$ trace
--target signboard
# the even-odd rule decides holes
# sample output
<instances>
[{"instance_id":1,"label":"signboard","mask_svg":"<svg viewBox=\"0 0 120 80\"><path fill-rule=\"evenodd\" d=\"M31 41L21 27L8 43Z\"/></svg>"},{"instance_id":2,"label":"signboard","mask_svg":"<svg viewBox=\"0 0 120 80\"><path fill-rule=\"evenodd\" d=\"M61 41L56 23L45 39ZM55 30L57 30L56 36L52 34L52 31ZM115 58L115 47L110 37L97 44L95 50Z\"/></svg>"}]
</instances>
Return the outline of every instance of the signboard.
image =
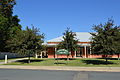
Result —
<instances>
[{"instance_id":1,"label":"signboard","mask_svg":"<svg viewBox=\"0 0 120 80\"><path fill-rule=\"evenodd\" d=\"M64 49L60 49L56 51L56 54L63 54L67 55L70 54L68 50Z\"/></svg>"}]
</instances>

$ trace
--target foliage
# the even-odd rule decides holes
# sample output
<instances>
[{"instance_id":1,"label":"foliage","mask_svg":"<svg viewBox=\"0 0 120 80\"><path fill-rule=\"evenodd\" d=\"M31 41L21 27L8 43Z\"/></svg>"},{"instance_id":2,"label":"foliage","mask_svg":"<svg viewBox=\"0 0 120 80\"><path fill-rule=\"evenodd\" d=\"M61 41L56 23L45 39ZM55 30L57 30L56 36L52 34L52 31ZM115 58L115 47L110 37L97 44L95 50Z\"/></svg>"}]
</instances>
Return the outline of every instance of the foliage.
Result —
<instances>
[{"instance_id":1,"label":"foliage","mask_svg":"<svg viewBox=\"0 0 120 80\"><path fill-rule=\"evenodd\" d=\"M72 32L68 27L67 30L66 30L64 34L63 32L64 37L63 35L63 40L58 46L58 48L65 49L69 51L75 51L77 49L78 45L77 46L78 40L75 38L76 34Z\"/></svg>"},{"instance_id":2,"label":"foliage","mask_svg":"<svg viewBox=\"0 0 120 80\"><path fill-rule=\"evenodd\" d=\"M21 25L19 23L20 19L19 21L18 16L14 16L12 15L13 13L12 9L13 11L13 7L16 3L15 0L0 0L0 37L1 35L0 44L0 51L9 51L9 48L7 46L9 45L8 41L16 36L17 31L21 30Z\"/></svg>"},{"instance_id":3,"label":"foliage","mask_svg":"<svg viewBox=\"0 0 120 80\"><path fill-rule=\"evenodd\" d=\"M23 55L27 56L26 55L30 57L30 54L36 53L40 51L40 49L41 51L43 47L42 46L44 36L43 34L39 34L39 29L38 29L33 26L33 28L31 29L27 27L26 30L22 30L21 27L20 23L19 25L20 19L19 21L18 16L14 15L16 16L13 16L13 8L16 3L16 1L14 0L0 0L0 51L3 52L13 52L18 53L22 55Z\"/></svg>"},{"instance_id":4,"label":"foliage","mask_svg":"<svg viewBox=\"0 0 120 80\"><path fill-rule=\"evenodd\" d=\"M120 39L120 26L114 26L113 20L109 19L107 23L98 25L94 25L93 28L93 30L97 32L95 33L91 33L93 37L92 38L92 43L91 47L92 45L92 50L94 54L101 54L106 55L107 58L108 56L109 55L118 54L119 49L120 49L119 47L120 43L119 45Z\"/></svg>"},{"instance_id":5,"label":"foliage","mask_svg":"<svg viewBox=\"0 0 120 80\"><path fill-rule=\"evenodd\" d=\"M26 30L21 31L17 31L17 33L15 37L8 41L9 45L10 46L6 46L8 47L12 50L9 51L16 53L19 53L20 55L27 56L30 58L30 56L32 56L36 53L41 51L43 49L42 42L43 44L44 34L40 34L39 31L40 33L39 29L38 29L33 26L32 29L31 29L27 27L26 26Z\"/></svg>"},{"instance_id":6,"label":"foliage","mask_svg":"<svg viewBox=\"0 0 120 80\"><path fill-rule=\"evenodd\" d=\"M6 39L7 35L7 31L6 31L8 19L4 17L1 15L0 16L0 51L3 51L4 49ZM5 35L6 35L6 36L5 37Z\"/></svg>"},{"instance_id":7,"label":"foliage","mask_svg":"<svg viewBox=\"0 0 120 80\"><path fill-rule=\"evenodd\" d=\"M16 1L14 0L0 0L0 14L1 14L5 17L10 18L8 17L12 17L13 11L12 13L13 7L16 3Z\"/></svg>"},{"instance_id":8,"label":"foliage","mask_svg":"<svg viewBox=\"0 0 120 80\"><path fill-rule=\"evenodd\" d=\"M13 48L12 49L11 51L13 51L19 53L23 55L28 55L29 51L33 51L31 52L34 53L37 51L42 50L42 45L44 37L44 34L39 34L39 29L38 29L33 26L33 28L31 29L27 27L26 26L26 30L20 31L18 32L17 37L13 38L15 39L10 40L11 45L9 46Z\"/></svg>"}]
</instances>

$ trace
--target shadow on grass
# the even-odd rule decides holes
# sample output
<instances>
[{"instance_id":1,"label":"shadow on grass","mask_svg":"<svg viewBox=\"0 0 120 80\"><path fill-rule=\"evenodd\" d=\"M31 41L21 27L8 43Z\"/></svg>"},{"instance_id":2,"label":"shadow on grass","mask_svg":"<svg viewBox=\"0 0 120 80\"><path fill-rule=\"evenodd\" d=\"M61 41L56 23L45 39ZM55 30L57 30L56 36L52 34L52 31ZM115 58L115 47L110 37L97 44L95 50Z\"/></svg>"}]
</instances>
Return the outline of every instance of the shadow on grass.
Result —
<instances>
[{"instance_id":1,"label":"shadow on grass","mask_svg":"<svg viewBox=\"0 0 120 80\"><path fill-rule=\"evenodd\" d=\"M118 58L106 58L109 60L118 60ZM99 59L107 59L105 58L96 58Z\"/></svg>"},{"instance_id":2,"label":"shadow on grass","mask_svg":"<svg viewBox=\"0 0 120 80\"><path fill-rule=\"evenodd\" d=\"M69 59L65 58L55 58L55 60L77 60L74 58L67 58Z\"/></svg>"},{"instance_id":3,"label":"shadow on grass","mask_svg":"<svg viewBox=\"0 0 120 80\"><path fill-rule=\"evenodd\" d=\"M13 57L9 58L9 57L6 59L15 59L22 58L26 58L24 57ZM0 58L0 60L5 60L5 58Z\"/></svg>"},{"instance_id":4,"label":"shadow on grass","mask_svg":"<svg viewBox=\"0 0 120 80\"><path fill-rule=\"evenodd\" d=\"M57 62L53 63L58 65L59 64L65 64L66 65L68 63Z\"/></svg>"},{"instance_id":5,"label":"shadow on grass","mask_svg":"<svg viewBox=\"0 0 120 80\"><path fill-rule=\"evenodd\" d=\"M99 65L103 64L102 65L115 64L115 63L107 61L106 63L106 61L96 60L82 60L83 62L87 64Z\"/></svg>"},{"instance_id":6,"label":"shadow on grass","mask_svg":"<svg viewBox=\"0 0 120 80\"><path fill-rule=\"evenodd\" d=\"M22 64L27 63L28 63L28 59L23 59L25 60L19 60L15 62L17 62L24 63ZM42 60L32 59L30 60L31 64L33 62L40 62L45 60Z\"/></svg>"}]
</instances>

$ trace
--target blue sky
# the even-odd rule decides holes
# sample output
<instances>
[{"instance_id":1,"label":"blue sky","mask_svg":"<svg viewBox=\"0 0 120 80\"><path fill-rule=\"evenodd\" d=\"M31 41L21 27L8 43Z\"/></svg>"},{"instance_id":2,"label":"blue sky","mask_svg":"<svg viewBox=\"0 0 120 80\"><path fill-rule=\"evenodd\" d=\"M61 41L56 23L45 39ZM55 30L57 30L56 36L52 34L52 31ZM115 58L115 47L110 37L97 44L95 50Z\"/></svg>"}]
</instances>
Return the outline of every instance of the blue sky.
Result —
<instances>
[{"instance_id":1,"label":"blue sky","mask_svg":"<svg viewBox=\"0 0 120 80\"><path fill-rule=\"evenodd\" d=\"M97 24L106 22L109 19L107 18L113 17L114 20L116 25L120 25L120 0L15 0L17 1L17 5L15 5L14 10L14 15L18 15L21 21L20 22L21 26L22 24L22 29L25 29L26 26L29 26L31 29L31 25L32 23L35 27L40 28L40 31L45 34L45 41L49 40L50 39L55 38L62 35L62 34L66 29L68 27L74 32L93 32L92 28L93 24L97 25Z\"/></svg>"}]
</instances>

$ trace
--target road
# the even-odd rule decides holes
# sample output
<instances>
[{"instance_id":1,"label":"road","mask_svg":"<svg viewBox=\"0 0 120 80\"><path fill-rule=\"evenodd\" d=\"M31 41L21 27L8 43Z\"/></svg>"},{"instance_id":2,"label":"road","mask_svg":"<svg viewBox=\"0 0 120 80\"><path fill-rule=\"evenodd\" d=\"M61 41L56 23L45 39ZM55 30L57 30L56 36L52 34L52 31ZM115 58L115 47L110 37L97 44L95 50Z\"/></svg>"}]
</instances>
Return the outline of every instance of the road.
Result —
<instances>
[{"instance_id":1,"label":"road","mask_svg":"<svg viewBox=\"0 0 120 80\"><path fill-rule=\"evenodd\" d=\"M120 80L120 72L91 72L75 71L61 71L45 70L25 70L9 69L0 69L0 80Z\"/></svg>"}]
</instances>

